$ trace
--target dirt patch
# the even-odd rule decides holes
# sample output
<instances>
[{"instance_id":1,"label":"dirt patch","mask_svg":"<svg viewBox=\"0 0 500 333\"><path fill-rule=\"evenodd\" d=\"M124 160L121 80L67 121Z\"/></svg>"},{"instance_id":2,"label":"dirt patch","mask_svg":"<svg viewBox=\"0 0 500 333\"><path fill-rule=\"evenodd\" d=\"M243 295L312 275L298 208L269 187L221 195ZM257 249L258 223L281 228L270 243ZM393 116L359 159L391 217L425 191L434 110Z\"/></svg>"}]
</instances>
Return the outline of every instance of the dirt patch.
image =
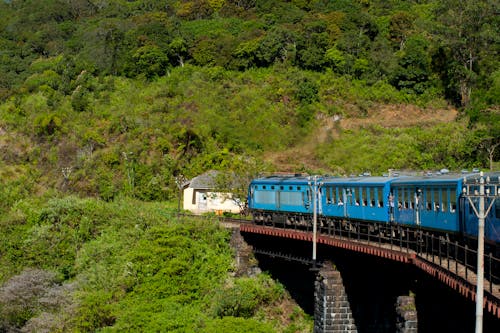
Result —
<instances>
[{"instance_id":1,"label":"dirt patch","mask_svg":"<svg viewBox=\"0 0 500 333\"><path fill-rule=\"evenodd\" d=\"M373 125L378 125L386 128L399 127L425 126L439 123L455 121L458 113L456 109L423 109L413 105L380 105L369 110L367 116L362 118L350 118L340 119L340 127L344 129L355 129Z\"/></svg>"},{"instance_id":2,"label":"dirt patch","mask_svg":"<svg viewBox=\"0 0 500 333\"><path fill-rule=\"evenodd\" d=\"M375 126L379 126L385 128L401 128L418 126L423 127L443 123L455 121L458 114L457 110L452 108L442 109L423 109L413 105L376 105L368 110L366 115L361 117L350 117L318 115L319 126L300 144L280 152L273 152L266 154L265 159L275 165L279 171L291 172L306 171L312 170L317 171L321 170L326 167L315 158L314 149L317 145L327 142L338 137L343 130L353 130Z\"/></svg>"}]
</instances>

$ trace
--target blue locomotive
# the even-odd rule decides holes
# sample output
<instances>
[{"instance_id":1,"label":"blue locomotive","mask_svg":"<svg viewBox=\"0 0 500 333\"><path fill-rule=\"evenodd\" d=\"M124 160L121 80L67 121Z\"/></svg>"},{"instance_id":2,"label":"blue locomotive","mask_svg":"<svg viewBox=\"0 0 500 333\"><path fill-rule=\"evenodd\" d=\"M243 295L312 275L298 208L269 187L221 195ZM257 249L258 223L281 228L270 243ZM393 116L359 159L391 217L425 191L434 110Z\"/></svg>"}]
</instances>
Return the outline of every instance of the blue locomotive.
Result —
<instances>
[{"instance_id":1,"label":"blue locomotive","mask_svg":"<svg viewBox=\"0 0 500 333\"><path fill-rule=\"evenodd\" d=\"M318 220L321 228L327 228L339 223L350 228L355 228L353 222L362 221L373 230L387 230L390 225L392 232L413 232L428 231L450 238L477 238L478 219L469 200L462 195L464 181L472 185L470 191L479 190L478 173L467 174L444 174L425 176L370 177L322 177L315 192L312 177L298 176L273 176L255 179L250 184L248 194L248 206L255 222L282 226L307 227L312 223L314 193L318 193L317 206ZM500 200L496 200L492 206L485 220L485 240L496 247L500 244ZM492 173L487 176L498 184L499 173ZM487 208L493 199L486 198ZM491 186L491 191L496 191L497 187Z\"/></svg>"}]
</instances>

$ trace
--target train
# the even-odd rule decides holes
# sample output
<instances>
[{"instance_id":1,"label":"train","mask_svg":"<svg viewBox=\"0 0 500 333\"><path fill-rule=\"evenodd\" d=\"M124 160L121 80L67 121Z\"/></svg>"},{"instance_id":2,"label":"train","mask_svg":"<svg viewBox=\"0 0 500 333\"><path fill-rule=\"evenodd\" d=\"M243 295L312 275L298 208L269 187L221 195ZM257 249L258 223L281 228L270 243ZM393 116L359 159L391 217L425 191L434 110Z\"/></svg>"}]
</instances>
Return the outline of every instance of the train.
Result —
<instances>
[{"instance_id":1,"label":"train","mask_svg":"<svg viewBox=\"0 0 500 333\"><path fill-rule=\"evenodd\" d=\"M367 176L361 175L346 177L291 175L275 175L253 179L248 187L248 208L255 223L297 228L309 228L313 220L313 213L317 215L319 231L340 226L355 232L360 223L372 232L399 234L401 236L416 238L423 232L429 232L448 240L477 241L478 229L477 209L479 200L480 180L482 173L438 173L418 175ZM484 173L485 185L485 208L489 210L485 220L485 243L495 255L499 255L500 243L500 198L495 201L495 196L499 196L499 182L500 172Z\"/></svg>"}]
</instances>

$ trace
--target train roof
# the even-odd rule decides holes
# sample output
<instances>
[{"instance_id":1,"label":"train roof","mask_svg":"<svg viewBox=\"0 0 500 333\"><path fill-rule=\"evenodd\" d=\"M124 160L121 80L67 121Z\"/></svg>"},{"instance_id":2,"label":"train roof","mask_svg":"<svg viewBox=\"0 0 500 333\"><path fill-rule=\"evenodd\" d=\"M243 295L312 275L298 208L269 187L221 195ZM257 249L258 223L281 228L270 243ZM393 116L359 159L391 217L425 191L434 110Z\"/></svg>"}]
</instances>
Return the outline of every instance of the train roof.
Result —
<instances>
[{"instance_id":1,"label":"train roof","mask_svg":"<svg viewBox=\"0 0 500 333\"><path fill-rule=\"evenodd\" d=\"M345 177L323 176L318 176L318 181L325 185L346 185L350 184L355 185L384 185L388 183L397 185L412 184L442 184L459 183L463 182L464 178L469 182L474 182L479 179L481 173L441 173L427 174L422 176L406 175L386 177L387 176L365 176ZM312 178L304 175L271 175L273 176L264 177L252 180L252 183L267 184L308 184ZM500 178L500 172L486 172L483 177L489 177L493 181L498 181Z\"/></svg>"},{"instance_id":2,"label":"train roof","mask_svg":"<svg viewBox=\"0 0 500 333\"><path fill-rule=\"evenodd\" d=\"M302 176L285 176L277 175L275 176L271 176L259 178L252 180L252 183L267 184L306 184L310 181L308 177Z\"/></svg>"},{"instance_id":3,"label":"train roof","mask_svg":"<svg viewBox=\"0 0 500 333\"><path fill-rule=\"evenodd\" d=\"M369 176L351 177L318 176L318 181L324 184L337 184L341 185L346 184L368 185L372 184L378 184L382 185L397 178L394 177L373 177ZM279 175L275 176L272 176L255 179L251 183L268 184L308 184L312 179L306 176L284 176Z\"/></svg>"},{"instance_id":4,"label":"train roof","mask_svg":"<svg viewBox=\"0 0 500 333\"><path fill-rule=\"evenodd\" d=\"M395 180L393 182L394 185L415 184L427 184L431 185L436 184L442 184L459 183L463 182L465 177L468 181L474 180L479 178L480 174L479 173L457 174L432 174L421 176L416 176L402 177Z\"/></svg>"},{"instance_id":5,"label":"train roof","mask_svg":"<svg viewBox=\"0 0 500 333\"><path fill-rule=\"evenodd\" d=\"M336 184L343 185L347 184L366 185L383 185L391 182L398 177L391 177L363 176L361 177L348 177L328 178L321 181L325 184Z\"/></svg>"}]
</instances>

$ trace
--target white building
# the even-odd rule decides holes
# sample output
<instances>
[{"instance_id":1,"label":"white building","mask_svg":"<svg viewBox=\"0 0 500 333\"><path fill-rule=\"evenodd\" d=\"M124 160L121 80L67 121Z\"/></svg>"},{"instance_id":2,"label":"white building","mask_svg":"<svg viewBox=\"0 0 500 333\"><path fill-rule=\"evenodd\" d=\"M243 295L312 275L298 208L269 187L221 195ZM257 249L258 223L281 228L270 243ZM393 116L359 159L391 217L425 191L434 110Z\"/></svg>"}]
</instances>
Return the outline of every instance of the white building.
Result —
<instances>
[{"instance_id":1,"label":"white building","mask_svg":"<svg viewBox=\"0 0 500 333\"><path fill-rule=\"evenodd\" d=\"M183 209L188 210L196 214L202 214L208 212L214 212L218 214L225 212L240 213L240 208L236 202L232 198L231 193L225 193L215 192L216 184L216 178L220 172L211 170L190 180L186 185L183 192Z\"/></svg>"}]
</instances>

